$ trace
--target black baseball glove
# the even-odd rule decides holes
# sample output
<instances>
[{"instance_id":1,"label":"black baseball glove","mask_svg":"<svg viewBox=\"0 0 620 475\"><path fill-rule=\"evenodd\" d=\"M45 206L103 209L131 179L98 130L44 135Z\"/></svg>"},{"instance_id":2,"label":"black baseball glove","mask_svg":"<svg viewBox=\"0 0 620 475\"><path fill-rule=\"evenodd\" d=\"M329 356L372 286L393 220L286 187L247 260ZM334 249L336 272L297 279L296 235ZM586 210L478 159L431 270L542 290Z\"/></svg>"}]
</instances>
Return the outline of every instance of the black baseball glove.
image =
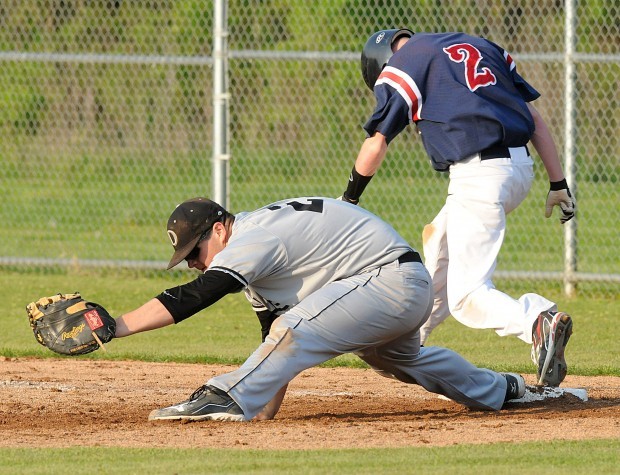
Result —
<instances>
[{"instance_id":1,"label":"black baseball glove","mask_svg":"<svg viewBox=\"0 0 620 475\"><path fill-rule=\"evenodd\" d=\"M49 297L45 297L31 303L26 307L31 327L38 342L56 353L68 355L81 355L94 351L114 337L116 329L116 321L104 308L95 303L85 301L78 292L71 294L59 294Z\"/></svg>"}]
</instances>

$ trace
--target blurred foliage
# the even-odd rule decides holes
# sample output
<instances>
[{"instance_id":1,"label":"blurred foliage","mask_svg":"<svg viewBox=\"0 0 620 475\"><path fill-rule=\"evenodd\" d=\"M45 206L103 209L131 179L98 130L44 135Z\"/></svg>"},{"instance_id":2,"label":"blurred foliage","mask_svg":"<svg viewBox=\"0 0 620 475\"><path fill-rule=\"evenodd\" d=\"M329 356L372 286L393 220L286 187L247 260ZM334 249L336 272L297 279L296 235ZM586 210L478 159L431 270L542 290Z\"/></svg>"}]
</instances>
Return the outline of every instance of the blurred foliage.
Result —
<instances>
[{"instance_id":1,"label":"blurred foliage","mask_svg":"<svg viewBox=\"0 0 620 475\"><path fill-rule=\"evenodd\" d=\"M107 146L119 151L143 142L153 143L159 150L198 150L211 142L206 134L212 112L210 66L167 66L45 62L0 62L0 83L12 85L0 94L0 132L19 143L38 141L63 148L86 140L92 147ZM489 37L515 54L563 52L564 4L556 0L492 2L458 0L450 3L427 0L412 2L353 0L322 1L244 0L229 4L229 48L233 50L357 52L367 35L384 26L405 26L417 31L443 31L460 30ZM0 50L18 52L200 57L209 57L212 45L213 5L211 1L40 1L24 2L13 0L0 4ZM230 61L233 137L251 147L284 149L292 153L311 150L316 141L354 143L359 140L361 124L373 103L358 76L358 64L346 63L294 61L242 59ZM586 63L578 68L578 129L583 130L617 130L620 111L616 90L620 73L618 63ZM620 45L619 8L604 0L595 0L578 5L578 52L617 54ZM579 153L587 163L601 156L620 157L619 134L608 134L604 141L589 141L591 134L577 138ZM586 168L581 178L617 182L620 166L617 161L610 171ZM279 106L282 97L293 97L299 102L294 118ZM243 123L248 104L261 108L261 122ZM561 70L556 70L550 91L561 90L563 78ZM361 99L343 104L329 99L336 93ZM22 159L25 153L7 153L5 142L0 148L6 158ZM546 108L562 111L562 97ZM544 72L531 77L548 79Z\"/></svg>"}]
</instances>

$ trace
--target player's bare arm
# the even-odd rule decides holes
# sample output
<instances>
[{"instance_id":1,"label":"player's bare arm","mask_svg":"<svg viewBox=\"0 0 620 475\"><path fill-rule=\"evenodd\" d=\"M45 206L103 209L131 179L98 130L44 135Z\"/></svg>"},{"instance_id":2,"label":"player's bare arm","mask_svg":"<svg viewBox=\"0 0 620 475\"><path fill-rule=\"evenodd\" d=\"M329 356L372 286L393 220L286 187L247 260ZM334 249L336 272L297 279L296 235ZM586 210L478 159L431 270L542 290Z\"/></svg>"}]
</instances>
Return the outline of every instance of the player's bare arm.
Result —
<instances>
[{"instance_id":1,"label":"player's bare arm","mask_svg":"<svg viewBox=\"0 0 620 475\"><path fill-rule=\"evenodd\" d=\"M363 143L355 163L355 168L360 175L367 176L371 176L375 174L385 157L388 145L385 136L378 132L375 133L372 137L368 137Z\"/></svg>"},{"instance_id":2,"label":"player's bare arm","mask_svg":"<svg viewBox=\"0 0 620 475\"><path fill-rule=\"evenodd\" d=\"M565 178L564 174L555 143L548 128L546 123L540 114L532 104L528 102L527 106L534 120L535 128L534 134L531 138L531 142L538 153L544 165L549 177L549 181L554 182L560 181Z\"/></svg>"},{"instance_id":3,"label":"player's bare arm","mask_svg":"<svg viewBox=\"0 0 620 475\"><path fill-rule=\"evenodd\" d=\"M344 200L352 203L357 204L365 188L372 178L380 166L386 155L388 144L385 136L379 132L375 132L372 136L367 138L362 145L348 181L347 188L343 195Z\"/></svg>"},{"instance_id":4,"label":"player's bare arm","mask_svg":"<svg viewBox=\"0 0 620 475\"><path fill-rule=\"evenodd\" d=\"M548 218L552 216L554 206L558 206L561 212L560 217L560 222L565 223L574 217L575 207L575 202L567 183L554 141L545 121L535 108L529 103L527 103L528 108L534 120L535 128L534 133L530 139L536 150L541 158L547 172L550 183L550 189L547 196L545 207L545 216Z\"/></svg>"},{"instance_id":5,"label":"player's bare arm","mask_svg":"<svg viewBox=\"0 0 620 475\"><path fill-rule=\"evenodd\" d=\"M116 319L116 337L122 337L131 335L137 333L160 328L173 324L174 320L171 314L161 302L156 299L152 299L140 307L132 311L127 313Z\"/></svg>"}]
</instances>

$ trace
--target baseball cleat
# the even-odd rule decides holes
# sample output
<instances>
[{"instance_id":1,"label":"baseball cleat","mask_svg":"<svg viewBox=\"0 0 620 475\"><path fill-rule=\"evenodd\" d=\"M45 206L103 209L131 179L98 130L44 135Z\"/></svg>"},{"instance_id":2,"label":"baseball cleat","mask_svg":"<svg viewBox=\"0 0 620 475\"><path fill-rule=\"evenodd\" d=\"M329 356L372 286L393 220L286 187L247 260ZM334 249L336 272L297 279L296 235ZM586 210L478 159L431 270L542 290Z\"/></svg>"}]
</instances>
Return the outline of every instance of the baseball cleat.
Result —
<instances>
[{"instance_id":1,"label":"baseball cleat","mask_svg":"<svg viewBox=\"0 0 620 475\"><path fill-rule=\"evenodd\" d=\"M526 387L524 378L520 375L515 373L500 373L505 377L507 381L507 385L506 394L504 401L505 402L512 400L521 398L525 395Z\"/></svg>"},{"instance_id":2,"label":"baseball cleat","mask_svg":"<svg viewBox=\"0 0 620 475\"><path fill-rule=\"evenodd\" d=\"M237 404L226 392L212 386L204 385L192 393L188 400L182 402L165 408L153 410L149 415L148 420L189 420L193 421L210 420L233 421L246 421L243 412Z\"/></svg>"},{"instance_id":3,"label":"baseball cleat","mask_svg":"<svg viewBox=\"0 0 620 475\"><path fill-rule=\"evenodd\" d=\"M567 313L547 311L539 315L533 327L533 341L531 353L532 361L538 366L537 375L537 385L556 387L563 381L567 373L567 365L564 356L565 347L572 333L572 319Z\"/></svg>"}]
</instances>

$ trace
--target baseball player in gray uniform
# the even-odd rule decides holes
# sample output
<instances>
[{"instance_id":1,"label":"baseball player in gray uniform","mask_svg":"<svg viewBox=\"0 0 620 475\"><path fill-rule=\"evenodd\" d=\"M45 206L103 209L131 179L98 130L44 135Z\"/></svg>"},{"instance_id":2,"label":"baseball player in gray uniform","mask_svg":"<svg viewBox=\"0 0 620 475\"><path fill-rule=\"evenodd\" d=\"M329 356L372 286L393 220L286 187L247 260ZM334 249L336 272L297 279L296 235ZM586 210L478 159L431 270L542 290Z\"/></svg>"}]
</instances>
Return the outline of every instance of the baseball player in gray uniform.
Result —
<instances>
[{"instance_id":1,"label":"baseball player in gray uniform","mask_svg":"<svg viewBox=\"0 0 620 475\"><path fill-rule=\"evenodd\" d=\"M210 379L184 402L150 412L149 419L229 420L272 419L278 411L290 380L303 371L344 353L354 353L381 374L408 383L420 385L431 392L443 395L468 407L486 410L499 410L507 400L523 397L526 384L520 375L478 368L453 351L439 347L421 347L419 329L429 316L433 304L432 281L417 252L389 225L368 211L340 200L318 197L300 197L277 202L254 211L232 215L218 204L205 198L190 199L177 206L168 220L168 234L175 250L168 269L186 260L189 267L201 270L201 275L191 282L166 290L140 307L117 318L116 338L180 322L214 303L227 294L243 290L258 315L262 326L263 342L239 369Z\"/></svg>"}]
</instances>

